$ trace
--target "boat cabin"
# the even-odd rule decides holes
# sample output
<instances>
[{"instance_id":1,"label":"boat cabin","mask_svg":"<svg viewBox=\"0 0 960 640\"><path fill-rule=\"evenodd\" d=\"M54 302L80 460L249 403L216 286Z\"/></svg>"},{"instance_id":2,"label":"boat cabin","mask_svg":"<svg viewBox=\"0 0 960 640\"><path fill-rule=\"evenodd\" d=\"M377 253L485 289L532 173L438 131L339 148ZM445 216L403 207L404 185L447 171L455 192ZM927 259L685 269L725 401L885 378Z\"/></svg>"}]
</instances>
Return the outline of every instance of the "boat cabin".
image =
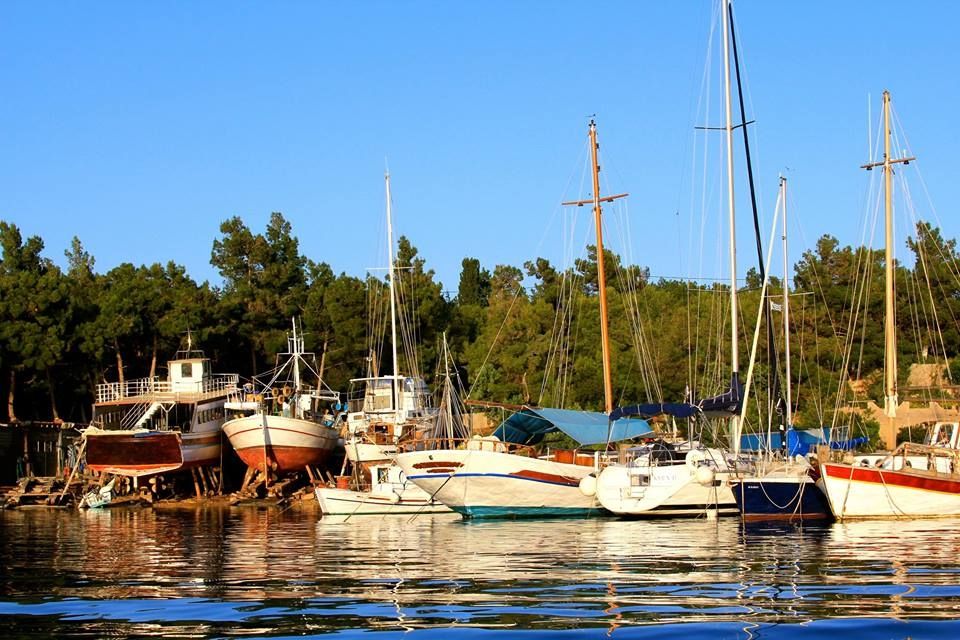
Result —
<instances>
[{"instance_id":1,"label":"boat cabin","mask_svg":"<svg viewBox=\"0 0 960 640\"><path fill-rule=\"evenodd\" d=\"M211 367L209 358L196 357L192 358L175 359L168 362L168 378L172 392L192 392L199 393L205 391L204 380L211 377Z\"/></svg>"},{"instance_id":2,"label":"boat cabin","mask_svg":"<svg viewBox=\"0 0 960 640\"><path fill-rule=\"evenodd\" d=\"M934 446L957 449L960 438L960 423L952 422L937 422L930 430L926 444Z\"/></svg>"},{"instance_id":3,"label":"boat cabin","mask_svg":"<svg viewBox=\"0 0 960 640\"><path fill-rule=\"evenodd\" d=\"M352 379L349 395L350 420L354 421L362 419L401 423L426 415L432 406L432 397L424 380L418 377L390 376Z\"/></svg>"}]
</instances>

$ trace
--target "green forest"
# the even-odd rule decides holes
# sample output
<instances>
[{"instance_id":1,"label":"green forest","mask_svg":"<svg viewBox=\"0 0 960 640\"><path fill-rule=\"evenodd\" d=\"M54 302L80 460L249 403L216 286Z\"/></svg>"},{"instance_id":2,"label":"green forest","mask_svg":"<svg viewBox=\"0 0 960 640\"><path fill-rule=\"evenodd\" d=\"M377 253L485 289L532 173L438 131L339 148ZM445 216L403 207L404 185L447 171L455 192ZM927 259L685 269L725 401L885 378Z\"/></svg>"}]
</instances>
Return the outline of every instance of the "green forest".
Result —
<instances>
[{"instance_id":1,"label":"green forest","mask_svg":"<svg viewBox=\"0 0 960 640\"><path fill-rule=\"evenodd\" d=\"M275 353L283 350L291 317L301 317L308 346L322 359L324 380L332 389L346 391L348 381L375 367L391 367L385 277L336 274L327 263L302 255L295 231L281 213L273 213L265 230L252 230L237 216L222 223L209 256L223 283L196 282L179 264L121 264L103 273L77 237L65 251L65 269L48 258L41 237L24 238L16 225L0 220L0 388L6 421L43 420L88 421L96 383L165 374L165 363L183 343L187 330L220 372L236 372L245 378L272 366ZM409 238L402 237L396 255L398 300L403 309L401 367L405 372L418 371L432 383L444 333L473 400L600 410L603 403L596 248L565 269L535 256L519 265L482 265L477 258L465 257L455 292L447 293ZM883 341L883 250L844 246L826 234L793 265L790 333L793 395L801 427L830 423L836 405L882 399ZM689 390L701 397L723 391L729 379L729 291L725 284L652 279L646 267L627 264L608 250L605 261L609 295L615 402L680 401ZM912 363L947 363L960 352L960 277L956 240L945 240L937 228L921 221L907 241L908 260L896 267L901 386ZM760 297L761 279L752 268L740 292L740 377L745 375ZM756 396L763 402L769 365L765 355L757 359ZM771 277L769 296L780 300L782 281ZM776 326L773 351L782 352L783 331ZM767 353L766 331L761 331L760 353Z\"/></svg>"}]
</instances>

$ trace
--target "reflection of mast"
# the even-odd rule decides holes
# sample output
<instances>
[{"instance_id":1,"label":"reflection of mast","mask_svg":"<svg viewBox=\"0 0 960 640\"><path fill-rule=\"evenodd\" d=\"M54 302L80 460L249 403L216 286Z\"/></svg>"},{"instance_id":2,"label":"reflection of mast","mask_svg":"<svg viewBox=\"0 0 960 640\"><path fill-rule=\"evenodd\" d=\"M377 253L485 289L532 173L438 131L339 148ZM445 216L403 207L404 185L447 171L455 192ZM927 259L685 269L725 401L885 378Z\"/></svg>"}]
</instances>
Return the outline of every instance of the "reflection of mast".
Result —
<instances>
[{"instance_id":1,"label":"reflection of mast","mask_svg":"<svg viewBox=\"0 0 960 640\"><path fill-rule=\"evenodd\" d=\"M601 334L605 403L605 413L610 414L613 410L613 398L609 338L609 334L604 257L602 230L601 202L610 202L629 195L625 193L611 196L600 196L598 150L596 127L595 121L591 120L589 124L589 136L590 140L593 184L593 198L588 200L564 202L563 205L571 205L582 206L589 203L593 205L596 229L597 247L598 291L600 302Z\"/></svg>"},{"instance_id":2,"label":"reflection of mast","mask_svg":"<svg viewBox=\"0 0 960 640\"><path fill-rule=\"evenodd\" d=\"M892 420L896 417L898 405L897 382L897 359L896 346L894 284L892 186L893 165L898 163L907 164L916 157L891 158L891 140L890 111L891 99L889 91L884 91L883 96L884 140L884 157L882 161L865 164L862 168L869 170L882 165L884 172L885 216L885 390L884 409L886 416ZM895 442L885 442L889 446L895 446Z\"/></svg>"}]
</instances>

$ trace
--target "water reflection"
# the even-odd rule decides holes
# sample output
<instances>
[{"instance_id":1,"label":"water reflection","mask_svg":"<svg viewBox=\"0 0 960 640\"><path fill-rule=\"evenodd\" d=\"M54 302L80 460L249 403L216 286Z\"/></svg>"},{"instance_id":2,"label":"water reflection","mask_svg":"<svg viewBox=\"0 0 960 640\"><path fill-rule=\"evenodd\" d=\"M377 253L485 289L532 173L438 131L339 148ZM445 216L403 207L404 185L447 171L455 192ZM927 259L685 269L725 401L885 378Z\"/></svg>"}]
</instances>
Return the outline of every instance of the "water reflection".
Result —
<instances>
[{"instance_id":1,"label":"water reflection","mask_svg":"<svg viewBox=\"0 0 960 640\"><path fill-rule=\"evenodd\" d=\"M915 638L918 621L954 620L960 613L960 521L856 522L828 525L741 525L738 520L652 521L615 520L463 522L446 518L388 518L340 524L319 523L314 514L248 508L185 511L113 510L82 512L26 510L0 513L0 629L56 629L56 633L164 635L279 635L350 629L391 632L443 626L583 631L624 638L656 624L660 630L687 634L699 623L731 627L734 637L755 637L868 619L908 625Z\"/></svg>"}]
</instances>

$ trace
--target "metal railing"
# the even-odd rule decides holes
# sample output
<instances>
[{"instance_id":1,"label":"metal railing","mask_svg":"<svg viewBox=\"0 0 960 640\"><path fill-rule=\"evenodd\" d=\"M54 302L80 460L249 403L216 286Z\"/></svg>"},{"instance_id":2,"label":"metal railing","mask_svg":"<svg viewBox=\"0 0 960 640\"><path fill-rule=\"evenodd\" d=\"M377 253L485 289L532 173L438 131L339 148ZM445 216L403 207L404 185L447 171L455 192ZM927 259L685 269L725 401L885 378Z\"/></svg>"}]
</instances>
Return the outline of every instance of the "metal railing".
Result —
<instances>
[{"instance_id":1,"label":"metal railing","mask_svg":"<svg viewBox=\"0 0 960 640\"><path fill-rule=\"evenodd\" d=\"M213 374L194 383L185 382L175 383L168 380L162 380L155 376L129 380L122 382L98 384L96 390L96 402L109 402L129 398L147 397L162 394L168 395L180 393L219 393L231 391L237 388L239 383L239 374Z\"/></svg>"}]
</instances>

